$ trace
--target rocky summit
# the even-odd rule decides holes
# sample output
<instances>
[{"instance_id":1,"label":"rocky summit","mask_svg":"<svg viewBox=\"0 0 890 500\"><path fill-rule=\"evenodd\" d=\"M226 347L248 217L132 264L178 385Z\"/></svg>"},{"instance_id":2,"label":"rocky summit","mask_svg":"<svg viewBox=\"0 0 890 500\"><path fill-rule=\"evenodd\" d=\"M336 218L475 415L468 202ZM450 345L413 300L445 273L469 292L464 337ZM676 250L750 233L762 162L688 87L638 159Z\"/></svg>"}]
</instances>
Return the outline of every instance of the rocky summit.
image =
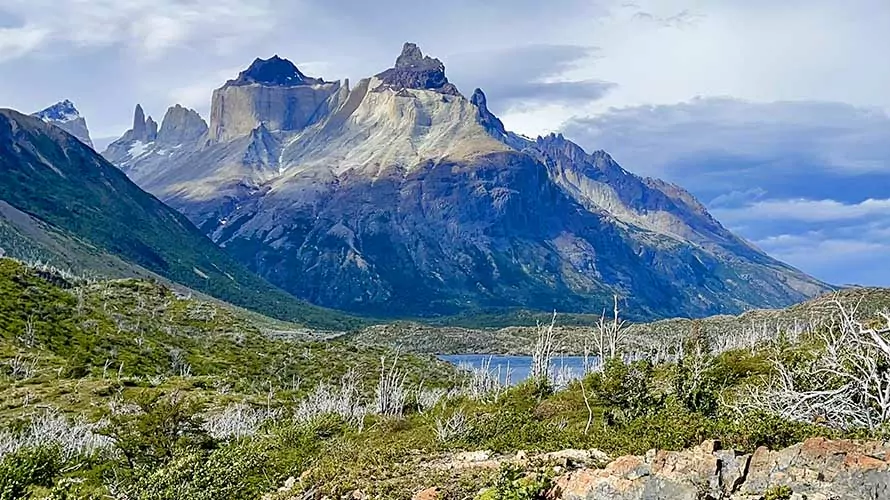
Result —
<instances>
[{"instance_id":1,"label":"rocky summit","mask_svg":"<svg viewBox=\"0 0 890 500\"><path fill-rule=\"evenodd\" d=\"M54 125L69 133L88 146L93 147L93 145L87 125L86 120L84 119L71 101L66 99L32 115L39 118L46 122Z\"/></svg>"},{"instance_id":2,"label":"rocky summit","mask_svg":"<svg viewBox=\"0 0 890 500\"><path fill-rule=\"evenodd\" d=\"M412 43L405 43L401 54L397 59L394 67L386 70L375 76L383 83L374 90L392 89L397 91L403 89L413 89L434 90L444 94L455 95L461 95L456 87L450 83L445 75L445 66L440 60L424 55L418 46Z\"/></svg>"},{"instance_id":3,"label":"rocky summit","mask_svg":"<svg viewBox=\"0 0 890 500\"><path fill-rule=\"evenodd\" d=\"M153 142L137 133L137 125L104 153L138 184L185 214L211 238L254 271L293 294L322 305L369 314L395 316L466 313L483 310L526 309L600 313L614 293L626 300L624 308L643 318L674 316L694 317L791 304L828 290L825 284L769 256L723 227L692 195L679 186L626 172L606 151L589 153L560 134L532 139L510 132L491 111L482 89L465 98L447 79L443 62L424 55L415 44L406 44L393 67L353 85L304 76L292 63L278 57L258 61L214 92L209 126L186 110L169 112ZM187 133L164 134L169 119Z\"/></svg>"}]
</instances>

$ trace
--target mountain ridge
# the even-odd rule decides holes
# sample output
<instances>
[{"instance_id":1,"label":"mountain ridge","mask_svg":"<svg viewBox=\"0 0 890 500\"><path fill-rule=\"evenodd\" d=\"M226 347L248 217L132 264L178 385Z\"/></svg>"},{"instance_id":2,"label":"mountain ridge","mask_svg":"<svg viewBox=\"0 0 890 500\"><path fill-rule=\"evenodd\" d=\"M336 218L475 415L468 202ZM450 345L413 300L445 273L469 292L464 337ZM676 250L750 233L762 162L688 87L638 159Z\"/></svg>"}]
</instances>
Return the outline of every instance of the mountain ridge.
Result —
<instances>
[{"instance_id":1,"label":"mountain ridge","mask_svg":"<svg viewBox=\"0 0 890 500\"><path fill-rule=\"evenodd\" d=\"M485 93L479 88L467 99L446 78L444 65L408 43L391 68L350 88L348 81L284 88L251 83L252 94L237 94L243 105L231 106L228 83L214 92L210 131L192 150L171 153L156 145L141 156L113 159L133 180L185 214L211 238L254 271L301 298L324 305L369 314L441 315L494 307L597 312L614 293L626 298L646 317L693 316L738 312L746 308L783 306L817 295L831 287L769 256L724 228L690 193L675 185L629 173L604 152L589 153L559 134L531 139L510 132L488 108ZM270 95L279 96L270 109L256 107ZM281 119L295 114L300 120Z\"/></svg>"},{"instance_id":2,"label":"mountain ridge","mask_svg":"<svg viewBox=\"0 0 890 500\"><path fill-rule=\"evenodd\" d=\"M315 325L347 325L354 322L352 318L303 303L251 273L218 248L184 217L135 185L119 170L70 134L37 118L0 108L0 166L5 174L0 179L0 199L4 204L0 219L5 230L0 232L0 246L7 246L11 257L14 249L8 242L16 241L16 247L53 253L54 242L62 241L68 251L92 252L100 261L106 253L130 264L129 274L144 275L138 269L146 270L183 285L242 307L251 308L277 318Z\"/></svg>"}]
</instances>

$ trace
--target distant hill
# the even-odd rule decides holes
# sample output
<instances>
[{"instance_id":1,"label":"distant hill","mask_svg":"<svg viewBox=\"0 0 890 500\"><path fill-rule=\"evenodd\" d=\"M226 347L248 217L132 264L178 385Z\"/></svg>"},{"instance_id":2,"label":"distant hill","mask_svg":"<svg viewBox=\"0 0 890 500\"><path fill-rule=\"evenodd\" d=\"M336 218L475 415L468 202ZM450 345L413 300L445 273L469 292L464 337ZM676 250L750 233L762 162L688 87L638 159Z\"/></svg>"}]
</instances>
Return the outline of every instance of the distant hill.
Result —
<instances>
[{"instance_id":1,"label":"distant hill","mask_svg":"<svg viewBox=\"0 0 890 500\"><path fill-rule=\"evenodd\" d=\"M628 328L631 352L647 352L658 344L674 344L692 331L706 335L717 348L775 338L780 335L829 324L838 314L838 303L856 313L856 317L869 322L881 311L890 311L890 288L848 288L782 309L756 309L737 315L721 315L698 319L677 318L645 323L630 324ZM537 332L535 326L516 326L496 328L470 328L458 326L440 326L410 322L396 322L388 324L370 326L352 335L352 339L361 344L397 347L414 352L448 354L474 353L511 354L530 354L534 348ZM557 315L556 322L558 351L580 355L590 343L599 316ZM525 318L549 324L550 318L542 315L530 315Z\"/></svg>"},{"instance_id":2,"label":"distant hill","mask_svg":"<svg viewBox=\"0 0 890 500\"><path fill-rule=\"evenodd\" d=\"M349 328L359 323L353 318L304 303L258 277L236 262L204 236L184 217L135 185L122 173L78 139L41 119L9 110L0 110L0 220L0 246L12 257L44 259L84 271L121 276L145 276L154 274L228 302L280 319L322 328Z\"/></svg>"}]
</instances>

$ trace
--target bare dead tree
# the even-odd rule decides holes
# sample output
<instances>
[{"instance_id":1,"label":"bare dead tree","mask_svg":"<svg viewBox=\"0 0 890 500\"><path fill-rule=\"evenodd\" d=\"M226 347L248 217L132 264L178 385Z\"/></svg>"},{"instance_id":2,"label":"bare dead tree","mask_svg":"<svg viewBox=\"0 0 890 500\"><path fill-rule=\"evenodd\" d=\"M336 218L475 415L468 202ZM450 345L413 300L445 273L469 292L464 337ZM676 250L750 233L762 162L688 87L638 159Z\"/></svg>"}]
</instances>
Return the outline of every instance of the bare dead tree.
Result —
<instances>
[{"instance_id":1,"label":"bare dead tree","mask_svg":"<svg viewBox=\"0 0 890 500\"><path fill-rule=\"evenodd\" d=\"M465 413L459 409L447 418L440 417L435 420L435 433L439 442L446 443L463 437L470 430L470 423Z\"/></svg>"},{"instance_id":2,"label":"bare dead tree","mask_svg":"<svg viewBox=\"0 0 890 500\"><path fill-rule=\"evenodd\" d=\"M815 422L842 429L865 428L873 430L890 421L890 313L880 313L882 324L871 327L856 319L858 306L846 307L837 298L834 304L840 312L836 326L814 333L822 346L819 356L803 366L790 367L779 358L773 361L776 374L767 389L750 392L740 406L764 410L794 421Z\"/></svg>"},{"instance_id":3,"label":"bare dead tree","mask_svg":"<svg viewBox=\"0 0 890 500\"><path fill-rule=\"evenodd\" d=\"M394 417L402 417L407 399L408 393L405 386L406 374L396 367L397 366L399 356L397 352L388 370L385 356L381 357L381 367L380 376L376 390L376 408L379 415Z\"/></svg>"},{"instance_id":4,"label":"bare dead tree","mask_svg":"<svg viewBox=\"0 0 890 500\"><path fill-rule=\"evenodd\" d=\"M36 347L37 342L36 339L36 333L32 315L26 322L21 336L18 337L19 342L20 342L27 347L30 348Z\"/></svg>"},{"instance_id":5,"label":"bare dead tree","mask_svg":"<svg viewBox=\"0 0 890 500\"><path fill-rule=\"evenodd\" d=\"M530 373L530 377L534 380L549 382L554 354L556 341L555 329L556 312L554 311L549 325L538 322L537 327L537 338L534 350L532 354L532 361Z\"/></svg>"},{"instance_id":6,"label":"bare dead tree","mask_svg":"<svg viewBox=\"0 0 890 500\"><path fill-rule=\"evenodd\" d=\"M585 388L584 381L584 377L579 379L580 389L581 387L582 395L588 415L588 416L584 432L585 435L588 434L590 428L592 424L593 418L593 413L592 409L587 392Z\"/></svg>"},{"instance_id":7,"label":"bare dead tree","mask_svg":"<svg viewBox=\"0 0 890 500\"><path fill-rule=\"evenodd\" d=\"M605 310L603 312L593 336L593 346L599 358L599 363L603 363L605 360L615 358L620 355L628 334L626 321L620 318L620 312L618 304L618 295L613 295L613 315L611 321L607 321Z\"/></svg>"},{"instance_id":8,"label":"bare dead tree","mask_svg":"<svg viewBox=\"0 0 890 500\"><path fill-rule=\"evenodd\" d=\"M8 368L9 376L14 380L26 380L32 378L38 374L38 367L39 357L30 357L19 353L17 356L5 362Z\"/></svg>"},{"instance_id":9,"label":"bare dead tree","mask_svg":"<svg viewBox=\"0 0 890 500\"><path fill-rule=\"evenodd\" d=\"M466 373L466 377L460 390L462 394L474 400L494 402L499 398L509 386L512 370L508 365L504 370L500 364L495 369L491 368L492 357L490 355L477 366L464 362L459 365L459 369Z\"/></svg>"}]
</instances>

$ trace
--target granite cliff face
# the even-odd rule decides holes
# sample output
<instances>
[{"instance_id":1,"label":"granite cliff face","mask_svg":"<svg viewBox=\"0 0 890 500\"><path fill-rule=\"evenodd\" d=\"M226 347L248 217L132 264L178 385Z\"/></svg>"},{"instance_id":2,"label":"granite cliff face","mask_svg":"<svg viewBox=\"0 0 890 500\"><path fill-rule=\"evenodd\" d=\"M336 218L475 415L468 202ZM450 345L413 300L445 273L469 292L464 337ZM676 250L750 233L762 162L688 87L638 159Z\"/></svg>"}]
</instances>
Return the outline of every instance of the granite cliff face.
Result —
<instances>
[{"instance_id":1,"label":"granite cliff face","mask_svg":"<svg viewBox=\"0 0 890 500\"><path fill-rule=\"evenodd\" d=\"M64 130L75 137L82 142L92 148L93 145L87 125L86 120L81 116L79 112L71 101L66 99L34 114L37 117Z\"/></svg>"},{"instance_id":2,"label":"granite cliff face","mask_svg":"<svg viewBox=\"0 0 890 500\"><path fill-rule=\"evenodd\" d=\"M156 139L159 143L173 146L186 145L192 146L196 144L205 137L208 131L208 126L196 111L185 108L178 104L168 109L163 119L160 129L157 134Z\"/></svg>"},{"instance_id":3,"label":"granite cliff face","mask_svg":"<svg viewBox=\"0 0 890 500\"><path fill-rule=\"evenodd\" d=\"M289 61L275 57L267 60L257 59L234 80L228 81L224 86L213 93L210 122L210 139L214 141L228 141L247 134L262 124L269 130L298 131L310 125L321 116L320 109L330 96L340 89L339 83L326 83L319 79L309 78L304 75Z\"/></svg>"},{"instance_id":4,"label":"granite cliff face","mask_svg":"<svg viewBox=\"0 0 890 500\"><path fill-rule=\"evenodd\" d=\"M825 292L826 285L770 257L722 227L686 190L658 180L641 178L624 170L604 151L589 153L560 135L531 139L510 132L488 108L484 93L477 89L468 100L446 79L444 65L407 43L392 68L351 86L305 76L289 62L278 58L259 60L215 92L208 135L176 150L156 144L147 150L121 155L127 140L106 152L133 180L179 210L254 271L296 295L324 305L372 314L393 315L449 314L489 308L526 308L599 313L611 294L618 293L640 317L691 316L738 312L749 307L782 306Z\"/></svg>"}]
</instances>

